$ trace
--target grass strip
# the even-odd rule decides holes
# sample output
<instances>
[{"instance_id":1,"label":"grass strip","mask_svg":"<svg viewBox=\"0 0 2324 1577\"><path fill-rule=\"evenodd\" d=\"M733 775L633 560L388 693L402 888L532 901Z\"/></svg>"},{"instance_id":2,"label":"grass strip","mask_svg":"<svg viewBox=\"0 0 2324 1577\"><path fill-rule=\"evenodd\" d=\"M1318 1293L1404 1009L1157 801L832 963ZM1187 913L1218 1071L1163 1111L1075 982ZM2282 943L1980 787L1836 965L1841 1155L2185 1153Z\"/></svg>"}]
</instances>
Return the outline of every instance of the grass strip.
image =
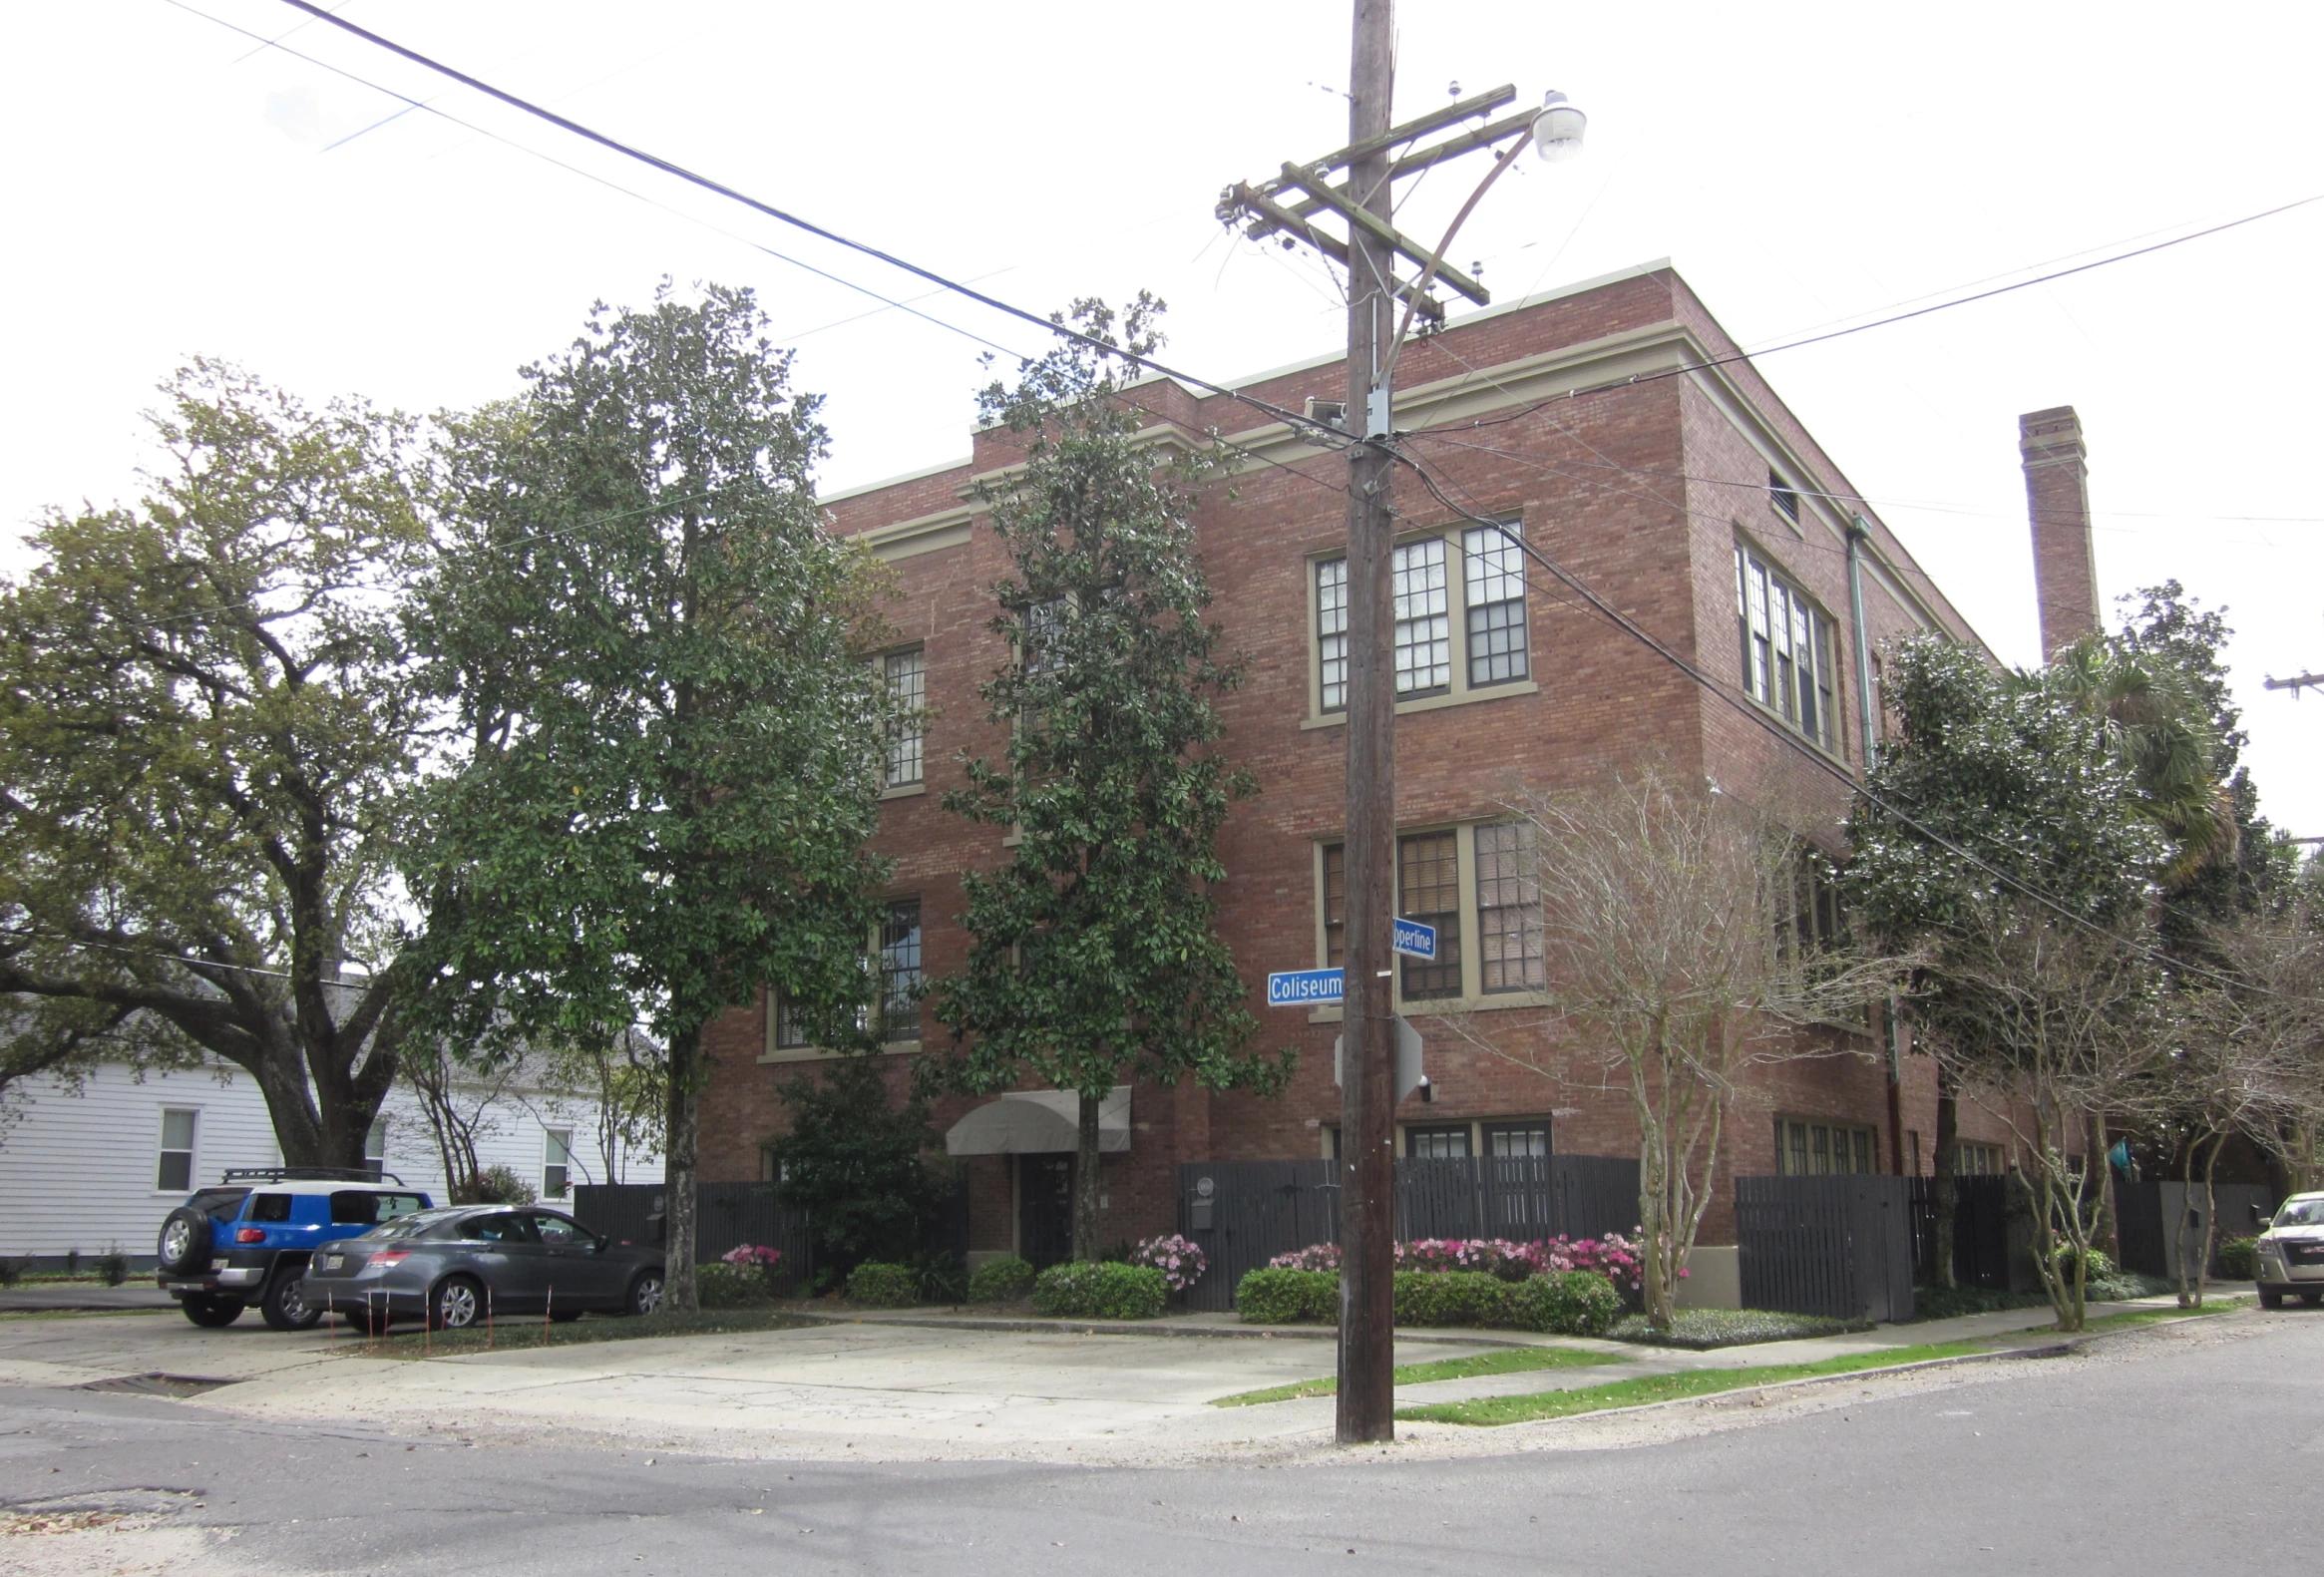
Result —
<instances>
[{"instance_id":1,"label":"grass strip","mask_svg":"<svg viewBox=\"0 0 2324 1577\"><path fill-rule=\"evenodd\" d=\"M540 1318L517 1317L496 1322L492 1333L479 1328L456 1332L423 1332L415 1326L379 1339L367 1339L352 1330L342 1330L335 1339L342 1350L370 1357L410 1360L468 1355L486 1352L524 1351L605 1342L680 1336L748 1334L803 1328L816 1323L776 1310L745 1309L658 1314L646 1317L589 1316L575 1322L546 1326Z\"/></svg>"},{"instance_id":2,"label":"grass strip","mask_svg":"<svg viewBox=\"0 0 2324 1577\"><path fill-rule=\"evenodd\" d=\"M1625 1355L1606 1355L1582 1350L1554 1347L1530 1347L1518 1349L1502 1349L1480 1355L1395 1367L1392 1383L1399 1385L1545 1370L1622 1364L1635 1361ZM1336 1376L1219 1397L1209 1403L1219 1407L1251 1405L1299 1398L1337 1394Z\"/></svg>"},{"instance_id":3,"label":"grass strip","mask_svg":"<svg viewBox=\"0 0 2324 1577\"><path fill-rule=\"evenodd\" d=\"M1487 1426L1565 1417L1589 1412L1706 1395L1785 1381L1988 1352L1986 1343L1961 1342L1870 1351L1808 1364L1687 1371L1570 1390L1556 1390L1398 1408L1396 1419Z\"/></svg>"}]
</instances>

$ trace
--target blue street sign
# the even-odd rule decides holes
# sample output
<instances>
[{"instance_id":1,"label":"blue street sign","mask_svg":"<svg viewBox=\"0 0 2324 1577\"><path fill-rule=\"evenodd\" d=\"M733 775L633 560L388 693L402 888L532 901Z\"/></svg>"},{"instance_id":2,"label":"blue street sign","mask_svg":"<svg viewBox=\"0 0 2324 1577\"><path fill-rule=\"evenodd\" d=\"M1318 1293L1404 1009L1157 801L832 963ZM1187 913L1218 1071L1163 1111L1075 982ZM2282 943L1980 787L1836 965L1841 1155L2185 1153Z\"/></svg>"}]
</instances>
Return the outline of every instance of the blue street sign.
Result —
<instances>
[{"instance_id":1,"label":"blue street sign","mask_svg":"<svg viewBox=\"0 0 2324 1577\"><path fill-rule=\"evenodd\" d=\"M1393 952L1425 961L1434 961L1437 956L1437 933L1434 927L1419 922L1398 918L1393 921Z\"/></svg>"},{"instance_id":2,"label":"blue street sign","mask_svg":"<svg viewBox=\"0 0 2324 1577\"><path fill-rule=\"evenodd\" d=\"M1268 1001L1271 1006L1336 1005L1343 1001L1343 971L1336 968L1271 974L1268 978Z\"/></svg>"}]
</instances>

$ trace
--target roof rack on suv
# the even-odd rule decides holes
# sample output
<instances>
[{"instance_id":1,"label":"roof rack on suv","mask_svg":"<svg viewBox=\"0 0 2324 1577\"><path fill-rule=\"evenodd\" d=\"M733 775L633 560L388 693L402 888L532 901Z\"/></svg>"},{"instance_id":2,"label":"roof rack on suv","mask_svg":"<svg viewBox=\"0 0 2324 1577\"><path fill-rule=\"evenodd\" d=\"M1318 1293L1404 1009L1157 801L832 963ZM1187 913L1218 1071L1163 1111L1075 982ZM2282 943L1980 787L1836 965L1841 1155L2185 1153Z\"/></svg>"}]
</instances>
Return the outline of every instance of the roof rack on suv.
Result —
<instances>
[{"instance_id":1,"label":"roof rack on suv","mask_svg":"<svg viewBox=\"0 0 2324 1577\"><path fill-rule=\"evenodd\" d=\"M407 1186L396 1174L364 1168L346 1168L311 1166L273 1166L224 1169L220 1182L258 1181L262 1182L309 1181L388 1182L400 1187Z\"/></svg>"}]
</instances>

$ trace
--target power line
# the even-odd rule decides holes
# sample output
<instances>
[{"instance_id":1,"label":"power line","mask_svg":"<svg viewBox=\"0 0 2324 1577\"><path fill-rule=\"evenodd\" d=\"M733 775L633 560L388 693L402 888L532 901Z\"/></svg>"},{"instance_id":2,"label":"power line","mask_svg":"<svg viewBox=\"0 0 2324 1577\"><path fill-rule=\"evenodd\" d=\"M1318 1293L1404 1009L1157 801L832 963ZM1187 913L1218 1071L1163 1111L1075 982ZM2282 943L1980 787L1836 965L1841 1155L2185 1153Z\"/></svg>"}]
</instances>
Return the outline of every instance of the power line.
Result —
<instances>
[{"instance_id":1,"label":"power line","mask_svg":"<svg viewBox=\"0 0 2324 1577\"><path fill-rule=\"evenodd\" d=\"M874 259L1107 357L1117 357L1205 391L1224 396L1283 421L1342 441L1346 435L1328 424L1235 389L1178 370L991 295L867 242L860 241L543 107L340 17L309 0L281 0L285 4L380 48L584 140L832 243ZM882 297L889 304L910 311L901 302Z\"/></svg>"},{"instance_id":2,"label":"power line","mask_svg":"<svg viewBox=\"0 0 2324 1577\"><path fill-rule=\"evenodd\" d=\"M2143 256L2323 201L2324 194L2317 194L2168 239L1975 293L1839 329L1653 372L1568 391L1553 399L1572 399L1585 395L1645 384L1811 345L1902 322ZM1501 425L1542 409L1546 400L1499 418L1467 424L1472 427ZM295 5L305 0L285 0Z\"/></svg>"}]
</instances>

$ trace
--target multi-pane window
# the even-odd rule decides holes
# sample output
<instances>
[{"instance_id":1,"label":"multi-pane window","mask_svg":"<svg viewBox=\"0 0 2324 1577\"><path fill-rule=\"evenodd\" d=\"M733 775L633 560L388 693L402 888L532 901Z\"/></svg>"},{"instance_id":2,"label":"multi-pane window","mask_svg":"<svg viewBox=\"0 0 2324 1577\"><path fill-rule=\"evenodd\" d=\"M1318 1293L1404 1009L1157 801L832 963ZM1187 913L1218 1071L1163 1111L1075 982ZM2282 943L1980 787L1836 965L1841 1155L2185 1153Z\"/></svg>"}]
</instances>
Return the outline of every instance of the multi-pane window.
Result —
<instances>
[{"instance_id":1,"label":"multi-pane window","mask_svg":"<svg viewBox=\"0 0 2324 1577\"><path fill-rule=\"evenodd\" d=\"M1788 888L1777 893L1776 934L1779 948L1787 955L1796 952L1810 953L1836 945L1842 938L1843 919L1838 890L1820 857L1809 851L1793 863Z\"/></svg>"},{"instance_id":2,"label":"multi-pane window","mask_svg":"<svg viewBox=\"0 0 2324 1577\"><path fill-rule=\"evenodd\" d=\"M1532 867L1534 840L1530 823L1508 823L1476 827L1474 834L1481 986L1485 992L1541 989L1546 985L1538 883Z\"/></svg>"},{"instance_id":3,"label":"multi-pane window","mask_svg":"<svg viewBox=\"0 0 2324 1577\"><path fill-rule=\"evenodd\" d=\"M1428 538L1394 548L1392 560L1393 643L1395 693L1399 698L1437 693L1449 687L1451 679L1451 640L1446 563L1446 542L1441 538Z\"/></svg>"},{"instance_id":4,"label":"multi-pane window","mask_svg":"<svg viewBox=\"0 0 2324 1577\"><path fill-rule=\"evenodd\" d=\"M1517 541L1520 526L1514 519L1502 527L1476 527L1407 542L1393 549L1390 565L1394 696L1400 702L1520 683L1530 677L1530 646L1523 552ZM1346 560L1333 558L1315 565L1316 702L1320 713L1340 713L1348 705L1350 665L1350 597Z\"/></svg>"},{"instance_id":5,"label":"multi-pane window","mask_svg":"<svg viewBox=\"0 0 2324 1577\"><path fill-rule=\"evenodd\" d=\"M908 651L889 653L879 659L881 675L898 714L889 734L885 775L886 787L917 785L924 780L926 736L926 652L920 647Z\"/></svg>"},{"instance_id":6,"label":"multi-pane window","mask_svg":"<svg viewBox=\"0 0 2324 1577\"><path fill-rule=\"evenodd\" d=\"M1344 845L1332 845L1323 850L1324 909L1327 968L1342 968L1345 962L1347 935L1347 880L1346 849Z\"/></svg>"},{"instance_id":7,"label":"multi-pane window","mask_svg":"<svg viewBox=\"0 0 2324 1577\"><path fill-rule=\"evenodd\" d=\"M1979 1176L2001 1176L2006 1169L2003 1149L2000 1145L1964 1142L1956 1146L1956 1175Z\"/></svg>"},{"instance_id":8,"label":"multi-pane window","mask_svg":"<svg viewBox=\"0 0 2324 1577\"><path fill-rule=\"evenodd\" d=\"M1437 936L1435 960L1402 959L1402 994L1407 1000L1458 996L1462 993L1460 948L1460 898L1456 833L1450 830L1406 836L1398 840L1398 914L1435 928Z\"/></svg>"},{"instance_id":9,"label":"multi-pane window","mask_svg":"<svg viewBox=\"0 0 2324 1577\"><path fill-rule=\"evenodd\" d=\"M1347 564L1344 558L1318 564L1316 575L1321 694L1320 707L1327 712L1345 710L1348 693L1348 612Z\"/></svg>"},{"instance_id":10,"label":"multi-pane window","mask_svg":"<svg viewBox=\"0 0 2324 1577\"><path fill-rule=\"evenodd\" d=\"M1812 741L1836 753L1840 746L1838 718L1834 705L1833 626L1830 618L1754 554L1739 547L1736 555L1739 621L1745 691Z\"/></svg>"},{"instance_id":11,"label":"multi-pane window","mask_svg":"<svg viewBox=\"0 0 2324 1577\"><path fill-rule=\"evenodd\" d=\"M1483 1128L1486 1156L1493 1158L1547 1158L1551 1153L1551 1133L1549 1119L1533 1121L1486 1123Z\"/></svg>"},{"instance_id":12,"label":"multi-pane window","mask_svg":"<svg viewBox=\"0 0 2324 1577\"><path fill-rule=\"evenodd\" d=\"M545 1151L541 1192L542 1199L561 1200L568 1197L571 1183L572 1129L546 1129L545 1134Z\"/></svg>"},{"instance_id":13,"label":"multi-pane window","mask_svg":"<svg viewBox=\"0 0 2324 1577\"><path fill-rule=\"evenodd\" d=\"M1455 1125L1409 1126L1405 1128L1406 1156L1416 1159L1467 1159L1472 1155L1470 1126L1464 1123Z\"/></svg>"},{"instance_id":14,"label":"multi-pane window","mask_svg":"<svg viewBox=\"0 0 2324 1577\"><path fill-rule=\"evenodd\" d=\"M1782 1175L1870 1174L1876 1169L1878 1144L1871 1128L1814 1120L1780 1119L1776 1120L1777 1170Z\"/></svg>"},{"instance_id":15,"label":"multi-pane window","mask_svg":"<svg viewBox=\"0 0 2324 1577\"><path fill-rule=\"evenodd\" d=\"M918 1001L923 979L921 904L917 897L891 901L881 921L879 954L883 987L881 1028L883 1040L918 1039Z\"/></svg>"},{"instance_id":16,"label":"multi-pane window","mask_svg":"<svg viewBox=\"0 0 2324 1577\"><path fill-rule=\"evenodd\" d=\"M1771 470L1768 474L1768 489L1772 506L1794 525L1799 521L1800 503L1798 492L1782 480L1779 474Z\"/></svg>"},{"instance_id":17,"label":"multi-pane window","mask_svg":"<svg viewBox=\"0 0 2324 1577\"><path fill-rule=\"evenodd\" d=\"M774 1046L782 1050L808 1049L813 1043L797 1005L787 992L770 992L773 1018L772 1034Z\"/></svg>"},{"instance_id":18,"label":"multi-pane window","mask_svg":"<svg viewBox=\"0 0 2324 1577\"><path fill-rule=\"evenodd\" d=\"M1501 528L1472 528L1463 537L1467 646L1468 683L1473 689L1528 677L1527 625L1523 556L1515 541L1518 523L1512 522Z\"/></svg>"},{"instance_id":19,"label":"multi-pane window","mask_svg":"<svg viewBox=\"0 0 2324 1577\"><path fill-rule=\"evenodd\" d=\"M1057 644L1067 618L1068 606L1066 597L1058 597L1028 604L1024 610L1023 625L1022 671L1028 678L1056 667L1061 659L1058 654Z\"/></svg>"},{"instance_id":20,"label":"multi-pane window","mask_svg":"<svg viewBox=\"0 0 2324 1577\"><path fill-rule=\"evenodd\" d=\"M156 1190L168 1192L187 1192L193 1185L196 1112L190 1109L172 1109L163 1111Z\"/></svg>"}]
</instances>

